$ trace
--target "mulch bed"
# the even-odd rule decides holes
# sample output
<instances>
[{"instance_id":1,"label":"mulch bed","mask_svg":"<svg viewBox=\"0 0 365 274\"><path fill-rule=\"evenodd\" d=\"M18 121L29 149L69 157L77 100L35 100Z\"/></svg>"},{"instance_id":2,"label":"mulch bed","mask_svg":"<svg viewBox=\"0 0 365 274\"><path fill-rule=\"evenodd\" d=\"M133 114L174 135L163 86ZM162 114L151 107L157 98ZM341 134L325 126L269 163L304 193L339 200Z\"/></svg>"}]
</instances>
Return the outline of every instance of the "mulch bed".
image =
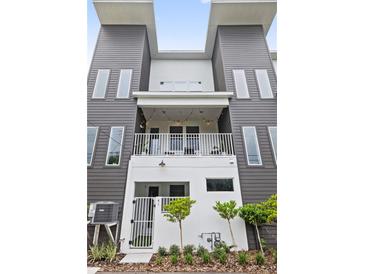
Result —
<instances>
[{"instance_id":1,"label":"mulch bed","mask_svg":"<svg viewBox=\"0 0 365 274\"><path fill-rule=\"evenodd\" d=\"M147 264L118 264L124 255L118 255L115 261L111 262L96 262L94 263L88 262L88 266L100 267L99 271L110 272L143 272L147 271L152 272L243 272L255 274L268 274L277 273L277 267L272 256L269 252L265 255L265 263L261 266L255 265L255 256L257 251L248 251L249 255L248 263L246 265L242 266L238 264L236 252L231 252L228 256L226 264L222 264L212 258L212 262L208 264L203 263L200 257L194 255L193 265L187 265L181 257L176 265L171 264L170 256L162 257L162 265L157 265L156 262L157 255L153 255L151 261Z\"/></svg>"}]
</instances>

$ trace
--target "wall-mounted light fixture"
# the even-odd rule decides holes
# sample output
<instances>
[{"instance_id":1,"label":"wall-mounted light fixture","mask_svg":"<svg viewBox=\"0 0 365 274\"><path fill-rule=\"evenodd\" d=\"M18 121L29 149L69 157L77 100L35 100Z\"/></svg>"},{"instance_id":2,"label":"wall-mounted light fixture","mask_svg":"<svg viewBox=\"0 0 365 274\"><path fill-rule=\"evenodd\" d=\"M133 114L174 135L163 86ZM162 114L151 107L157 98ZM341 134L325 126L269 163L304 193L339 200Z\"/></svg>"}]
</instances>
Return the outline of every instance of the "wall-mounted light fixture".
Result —
<instances>
[{"instance_id":1,"label":"wall-mounted light fixture","mask_svg":"<svg viewBox=\"0 0 365 274\"><path fill-rule=\"evenodd\" d=\"M163 160L159 163L160 168L161 167L164 167L166 165Z\"/></svg>"}]
</instances>

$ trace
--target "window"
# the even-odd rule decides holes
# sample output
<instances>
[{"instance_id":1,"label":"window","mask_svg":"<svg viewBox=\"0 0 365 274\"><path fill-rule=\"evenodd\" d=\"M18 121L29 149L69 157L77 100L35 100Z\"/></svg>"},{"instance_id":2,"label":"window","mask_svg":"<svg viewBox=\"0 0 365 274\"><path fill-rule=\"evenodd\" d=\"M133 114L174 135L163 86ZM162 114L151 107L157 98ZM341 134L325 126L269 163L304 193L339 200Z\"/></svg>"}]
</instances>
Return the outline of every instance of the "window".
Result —
<instances>
[{"instance_id":1,"label":"window","mask_svg":"<svg viewBox=\"0 0 365 274\"><path fill-rule=\"evenodd\" d=\"M267 70L255 70L257 81L260 92L261 98L273 98L273 95L269 79L268 75Z\"/></svg>"},{"instance_id":2,"label":"window","mask_svg":"<svg viewBox=\"0 0 365 274\"><path fill-rule=\"evenodd\" d=\"M271 143L272 147L275 160L276 163L277 157L277 127L268 127L269 132L270 136Z\"/></svg>"},{"instance_id":3,"label":"window","mask_svg":"<svg viewBox=\"0 0 365 274\"><path fill-rule=\"evenodd\" d=\"M237 98L250 98L246 79L245 72L244 70L233 70L234 82L235 82L236 94Z\"/></svg>"},{"instance_id":4,"label":"window","mask_svg":"<svg viewBox=\"0 0 365 274\"><path fill-rule=\"evenodd\" d=\"M172 197L184 197L185 195L185 186L183 185L170 185L169 188L170 188L169 191L169 196Z\"/></svg>"},{"instance_id":5,"label":"window","mask_svg":"<svg viewBox=\"0 0 365 274\"><path fill-rule=\"evenodd\" d=\"M255 127L244 127L242 128L243 132L244 140L248 165L262 165L262 162L258 143L256 131Z\"/></svg>"},{"instance_id":6,"label":"window","mask_svg":"<svg viewBox=\"0 0 365 274\"><path fill-rule=\"evenodd\" d=\"M208 192L219 191L233 191L233 179L229 178L227 179L206 179L207 186L207 190Z\"/></svg>"},{"instance_id":7,"label":"window","mask_svg":"<svg viewBox=\"0 0 365 274\"><path fill-rule=\"evenodd\" d=\"M93 157L93 155L95 147L96 140L98 128L96 127L88 127L87 130L87 163L90 167Z\"/></svg>"},{"instance_id":8,"label":"window","mask_svg":"<svg viewBox=\"0 0 365 274\"><path fill-rule=\"evenodd\" d=\"M105 98L105 95L108 83L109 76L110 70L106 69L99 69L97 75L95 84L92 98Z\"/></svg>"},{"instance_id":9,"label":"window","mask_svg":"<svg viewBox=\"0 0 365 274\"><path fill-rule=\"evenodd\" d=\"M132 73L132 69L122 69L120 72L119 83L118 85L117 98L128 98L129 96L131 83Z\"/></svg>"},{"instance_id":10,"label":"window","mask_svg":"<svg viewBox=\"0 0 365 274\"><path fill-rule=\"evenodd\" d=\"M122 148L122 144L124 131L124 127L112 127L111 129L108 148L106 164L108 166L118 166L120 163L121 152Z\"/></svg>"}]
</instances>

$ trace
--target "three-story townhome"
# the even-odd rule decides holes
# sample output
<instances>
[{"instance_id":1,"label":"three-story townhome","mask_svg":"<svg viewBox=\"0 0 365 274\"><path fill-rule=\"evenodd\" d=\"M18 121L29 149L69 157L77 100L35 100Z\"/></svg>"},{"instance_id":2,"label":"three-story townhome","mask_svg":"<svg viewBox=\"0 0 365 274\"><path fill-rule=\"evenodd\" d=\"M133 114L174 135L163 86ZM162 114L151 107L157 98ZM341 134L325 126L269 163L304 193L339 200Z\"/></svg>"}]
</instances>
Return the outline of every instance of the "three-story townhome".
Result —
<instances>
[{"instance_id":1,"label":"three-story townhome","mask_svg":"<svg viewBox=\"0 0 365 274\"><path fill-rule=\"evenodd\" d=\"M240 207L243 203L263 201L276 192L277 86L275 68L265 38L276 12L276 0L240 0L232 1L212 0L205 51L158 51L153 1L123 0L93 0L101 25L88 77L88 202L110 201L119 202L123 206L118 236L122 253L130 253L156 251L159 246L167 246L180 243L177 225L168 222L164 216L164 206L174 199L188 196L197 201L192 208L191 214L184 222L184 243L210 247L209 237L213 234L231 244L229 226L212 208L216 201L235 200ZM257 248L254 229L237 216L232 222L233 232L239 249ZM270 244L276 244L276 226L264 226L261 232Z\"/></svg>"}]
</instances>

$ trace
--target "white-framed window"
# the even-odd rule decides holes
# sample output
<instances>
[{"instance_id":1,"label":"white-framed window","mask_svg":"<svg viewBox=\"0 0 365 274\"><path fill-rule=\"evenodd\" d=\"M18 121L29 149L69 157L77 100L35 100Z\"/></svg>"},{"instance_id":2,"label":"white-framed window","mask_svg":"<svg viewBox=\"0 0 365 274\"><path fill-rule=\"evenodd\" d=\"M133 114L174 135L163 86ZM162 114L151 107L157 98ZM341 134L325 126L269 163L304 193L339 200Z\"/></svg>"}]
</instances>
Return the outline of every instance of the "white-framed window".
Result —
<instances>
[{"instance_id":1,"label":"white-framed window","mask_svg":"<svg viewBox=\"0 0 365 274\"><path fill-rule=\"evenodd\" d=\"M235 85L236 93L236 97L239 98L250 98L245 73L246 72L242 69L238 70L233 70L233 74Z\"/></svg>"},{"instance_id":2,"label":"white-framed window","mask_svg":"<svg viewBox=\"0 0 365 274\"><path fill-rule=\"evenodd\" d=\"M268 127L269 134L273 152L275 160L276 163L277 159L277 127Z\"/></svg>"},{"instance_id":3,"label":"white-framed window","mask_svg":"<svg viewBox=\"0 0 365 274\"><path fill-rule=\"evenodd\" d=\"M256 128L254 127L242 127L243 134L246 153L246 156L248 165L250 165L257 166L262 165L262 161L259 146L257 137Z\"/></svg>"},{"instance_id":4,"label":"white-framed window","mask_svg":"<svg viewBox=\"0 0 365 274\"><path fill-rule=\"evenodd\" d=\"M105 98L106 91L108 83L110 71L109 69L99 69L97 75L94 87L93 95L92 98Z\"/></svg>"},{"instance_id":5,"label":"white-framed window","mask_svg":"<svg viewBox=\"0 0 365 274\"><path fill-rule=\"evenodd\" d=\"M107 154L106 162L106 166L119 166L121 157L124 131L124 127L112 127L110 132L108 149Z\"/></svg>"},{"instance_id":6,"label":"white-framed window","mask_svg":"<svg viewBox=\"0 0 365 274\"><path fill-rule=\"evenodd\" d=\"M117 98L129 98L131 84L132 74L132 69L121 69L120 74L118 87L117 94Z\"/></svg>"},{"instance_id":7,"label":"white-framed window","mask_svg":"<svg viewBox=\"0 0 365 274\"><path fill-rule=\"evenodd\" d=\"M260 93L262 99L263 98L273 98L273 94L270 83L268 75L267 70L259 69L260 70L255 70L256 77Z\"/></svg>"},{"instance_id":8,"label":"white-framed window","mask_svg":"<svg viewBox=\"0 0 365 274\"><path fill-rule=\"evenodd\" d=\"M92 162L95 148L96 141L97 137L98 127L88 127L87 130L87 165L90 166Z\"/></svg>"}]
</instances>

